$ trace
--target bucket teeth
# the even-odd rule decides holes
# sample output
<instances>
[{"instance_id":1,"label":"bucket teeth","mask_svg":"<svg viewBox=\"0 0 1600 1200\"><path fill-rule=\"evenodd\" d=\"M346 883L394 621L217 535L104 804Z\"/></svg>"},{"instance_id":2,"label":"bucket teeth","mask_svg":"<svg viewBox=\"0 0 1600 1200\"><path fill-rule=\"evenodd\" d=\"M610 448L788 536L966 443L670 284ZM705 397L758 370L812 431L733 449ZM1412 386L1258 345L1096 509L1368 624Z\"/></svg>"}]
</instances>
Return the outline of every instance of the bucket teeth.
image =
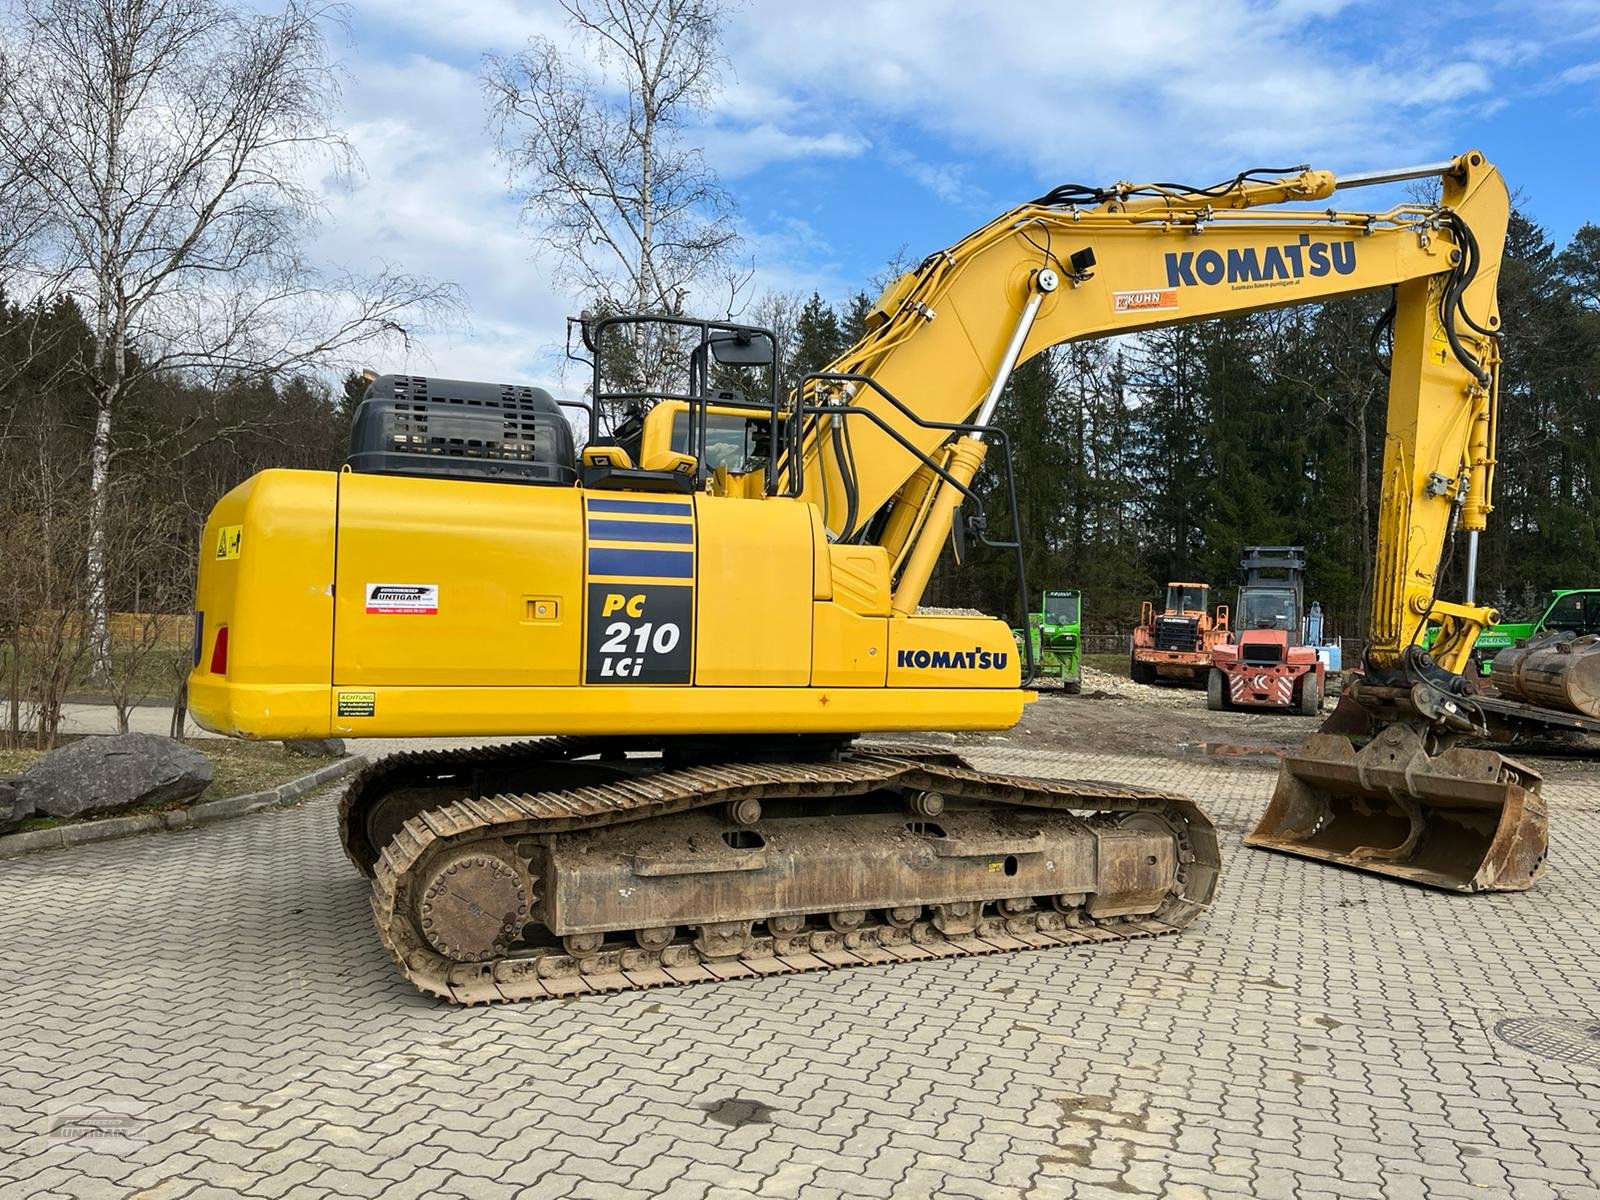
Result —
<instances>
[{"instance_id":1,"label":"bucket teeth","mask_svg":"<svg viewBox=\"0 0 1600 1200\"><path fill-rule=\"evenodd\" d=\"M1547 845L1547 821L1538 772L1495 752L1457 746L1429 755L1422 734L1411 725L1391 724L1359 751L1342 735L1312 734L1301 751L1285 757L1271 802L1254 831L1245 840L1248 846L1288 853L1453 891L1524 890L1542 875Z\"/></svg>"}]
</instances>

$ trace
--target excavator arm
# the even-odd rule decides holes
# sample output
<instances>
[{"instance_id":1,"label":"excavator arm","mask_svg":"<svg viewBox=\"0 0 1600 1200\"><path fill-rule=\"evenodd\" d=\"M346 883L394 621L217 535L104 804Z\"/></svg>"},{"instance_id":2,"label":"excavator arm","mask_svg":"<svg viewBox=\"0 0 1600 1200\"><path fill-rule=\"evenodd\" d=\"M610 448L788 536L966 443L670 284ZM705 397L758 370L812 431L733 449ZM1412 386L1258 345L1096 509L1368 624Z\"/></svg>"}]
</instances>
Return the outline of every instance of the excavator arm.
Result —
<instances>
[{"instance_id":1,"label":"excavator arm","mask_svg":"<svg viewBox=\"0 0 1600 1200\"><path fill-rule=\"evenodd\" d=\"M1499 354L1496 284L1509 213L1506 184L1480 152L1472 151L1433 166L1343 178L1307 169L1277 179L1245 174L1213 189L1121 184L1107 190L1066 186L1006 214L897 279L876 303L863 339L798 390L789 454L803 496L819 505L831 540L880 545L893 563L892 613L913 616L986 452L985 435L1015 365L1059 343L1392 289L1392 349L1366 681L1353 687L1328 727L1285 763L1270 807L1249 843L1457 890L1526 888L1542 870L1547 837L1537 774L1497 754L1453 745L1461 735L1488 731L1463 672L1478 634L1499 616L1474 600L1477 540L1492 506ZM1441 180L1439 203L1401 205L1382 212L1280 207L1329 200L1348 188L1424 177ZM1439 596L1441 564L1457 532L1468 536L1467 593L1458 601ZM1360 752L1339 731L1376 726L1379 734ZM1430 657L1419 644L1429 619L1443 626Z\"/></svg>"},{"instance_id":2,"label":"excavator arm","mask_svg":"<svg viewBox=\"0 0 1600 1200\"><path fill-rule=\"evenodd\" d=\"M1397 668L1430 616L1448 627L1433 656L1448 673L1461 671L1478 631L1496 618L1486 607L1444 601L1436 594L1440 564L1452 531L1480 532L1491 506L1499 317L1494 293L1509 209L1506 188L1497 170L1476 151L1431 167L1343 179L1312 169L1276 180L1242 177L1212 190L1124 184L1102 191L1066 187L1009 212L897 279L876 303L864 338L802 388L807 403L872 410L874 420L819 415L796 451L804 460L804 495L823 508L832 537L884 545L897 565L894 610L914 613L962 495L905 446L931 457L966 486L984 458L982 431L954 438L937 423L987 425L1014 366L1056 344L1393 288L1393 346L1369 662L1378 669ZM1439 205L1406 204L1381 213L1275 207L1324 200L1351 186L1436 175L1444 186Z\"/></svg>"}]
</instances>

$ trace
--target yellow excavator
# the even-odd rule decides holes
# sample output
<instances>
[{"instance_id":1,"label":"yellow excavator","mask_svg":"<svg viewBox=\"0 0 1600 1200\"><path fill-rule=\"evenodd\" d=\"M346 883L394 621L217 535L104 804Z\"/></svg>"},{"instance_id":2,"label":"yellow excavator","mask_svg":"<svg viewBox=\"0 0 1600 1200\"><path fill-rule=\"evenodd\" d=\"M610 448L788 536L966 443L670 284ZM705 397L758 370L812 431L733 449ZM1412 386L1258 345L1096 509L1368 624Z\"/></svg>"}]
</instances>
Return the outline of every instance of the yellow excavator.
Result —
<instances>
[{"instance_id":1,"label":"yellow excavator","mask_svg":"<svg viewBox=\"0 0 1600 1200\"><path fill-rule=\"evenodd\" d=\"M771 333L736 323L622 314L579 323L594 377L586 401L558 402L541 390L396 375L374 380L359 410L344 470L261 472L219 500L204 531L190 706L208 728L243 738L540 736L537 741L392 755L357 775L339 805L344 849L371 881L376 927L405 974L423 990L467 1004L1154 936L1189 925L1211 900L1221 862L1214 828L1186 797L1114 785L1030 779L978 771L957 755L858 735L1008 728L1020 717L1033 667L1000 620L921 612L919 603L946 540L1020 550L992 534L972 482L993 445L1015 529L1009 446L992 417L1015 364L1059 342L1393 288L1391 374L1374 609L1366 676L1343 705L1379 730L1362 749L1329 731L1288 759L1254 844L1458 889L1527 887L1541 870L1546 836L1537 775L1494 753L1453 745L1485 723L1460 675L1491 610L1436 595L1441 556L1458 529L1474 544L1491 506L1497 364L1495 283L1509 211L1504 182L1479 152L1425 167L1354 177L1308 169L1246 172L1215 187L1066 185L1010 211L896 280L875 305L864 337L833 364L780 395ZM1311 207L1348 187L1424 177L1442 181L1442 201L1368 213ZM639 356L661 345L677 348L671 383ZM579 454L564 407L585 410L589 435ZM1417 644L1428 621L1444 627L1429 656Z\"/></svg>"}]
</instances>

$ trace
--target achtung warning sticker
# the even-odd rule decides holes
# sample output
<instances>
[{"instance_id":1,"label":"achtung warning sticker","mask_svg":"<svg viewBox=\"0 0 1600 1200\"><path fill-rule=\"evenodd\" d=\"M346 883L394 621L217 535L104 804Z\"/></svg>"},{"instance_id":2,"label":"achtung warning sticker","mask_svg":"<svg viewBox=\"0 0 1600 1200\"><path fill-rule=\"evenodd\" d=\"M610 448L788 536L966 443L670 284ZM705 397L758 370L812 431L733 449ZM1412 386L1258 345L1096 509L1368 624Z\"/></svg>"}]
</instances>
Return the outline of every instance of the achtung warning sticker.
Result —
<instances>
[{"instance_id":1,"label":"achtung warning sticker","mask_svg":"<svg viewBox=\"0 0 1600 1200\"><path fill-rule=\"evenodd\" d=\"M220 527L214 556L216 560L239 559L242 546L242 525L231 525Z\"/></svg>"},{"instance_id":2,"label":"achtung warning sticker","mask_svg":"<svg viewBox=\"0 0 1600 1200\"><path fill-rule=\"evenodd\" d=\"M337 697L337 715L341 717L370 717L375 715L375 706L376 696L374 692L366 691L362 692L338 692Z\"/></svg>"},{"instance_id":3,"label":"achtung warning sticker","mask_svg":"<svg viewBox=\"0 0 1600 1200\"><path fill-rule=\"evenodd\" d=\"M386 615L433 615L438 613L438 584L379 584L367 583L365 591L365 610L367 614Z\"/></svg>"},{"instance_id":4,"label":"achtung warning sticker","mask_svg":"<svg viewBox=\"0 0 1600 1200\"><path fill-rule=\"evenodd\" d=\"M1179 307L1177 289L1171 288L1133 291L1121 291L1113 292L1113 310L1118 313L1141 311L1174 310Z\"/></svg>"}]
</instances>

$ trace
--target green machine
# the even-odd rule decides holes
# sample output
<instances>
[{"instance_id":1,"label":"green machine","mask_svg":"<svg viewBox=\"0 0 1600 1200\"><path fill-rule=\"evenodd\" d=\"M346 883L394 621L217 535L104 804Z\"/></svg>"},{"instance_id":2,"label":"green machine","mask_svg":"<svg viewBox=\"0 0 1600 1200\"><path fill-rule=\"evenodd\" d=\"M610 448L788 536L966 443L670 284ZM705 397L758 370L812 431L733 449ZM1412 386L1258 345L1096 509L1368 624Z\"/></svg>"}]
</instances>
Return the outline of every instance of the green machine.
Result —
<instances>
[{"instance_id":1,"label":"green machine","mask_svg":"<svg viewBox=\"0 0 1600 1200\"><path fill-rule=\"evenodd\" d=\"M1580 635L1600 632L1600 588L1553 590L1551 602L1537 622L1503 623L1482 631L1473 649L1473 659L1480 675L1486 678L1490 676L1492 661L1498 652L1545 632L1570 631ZM1423 649L1430 650L1439 633L1439 626L1430 624L1423 635Z\"/></svg>"},{"instance_id":2,"label":"green machine","mask_svg":"<svg viewBox=\"0 0 1600 1200\"><path fill-rule=\"evenodd\" d=\"M1067 694L1078 694L1081 690L1081 592L1074 590L1044 591L1040 611L1027 614L1027 635L1030 640L1038 679L1060 679ZM1020 654L1023 649L1024 631L1013 629Z\"/></svg>"}]
</instances>

